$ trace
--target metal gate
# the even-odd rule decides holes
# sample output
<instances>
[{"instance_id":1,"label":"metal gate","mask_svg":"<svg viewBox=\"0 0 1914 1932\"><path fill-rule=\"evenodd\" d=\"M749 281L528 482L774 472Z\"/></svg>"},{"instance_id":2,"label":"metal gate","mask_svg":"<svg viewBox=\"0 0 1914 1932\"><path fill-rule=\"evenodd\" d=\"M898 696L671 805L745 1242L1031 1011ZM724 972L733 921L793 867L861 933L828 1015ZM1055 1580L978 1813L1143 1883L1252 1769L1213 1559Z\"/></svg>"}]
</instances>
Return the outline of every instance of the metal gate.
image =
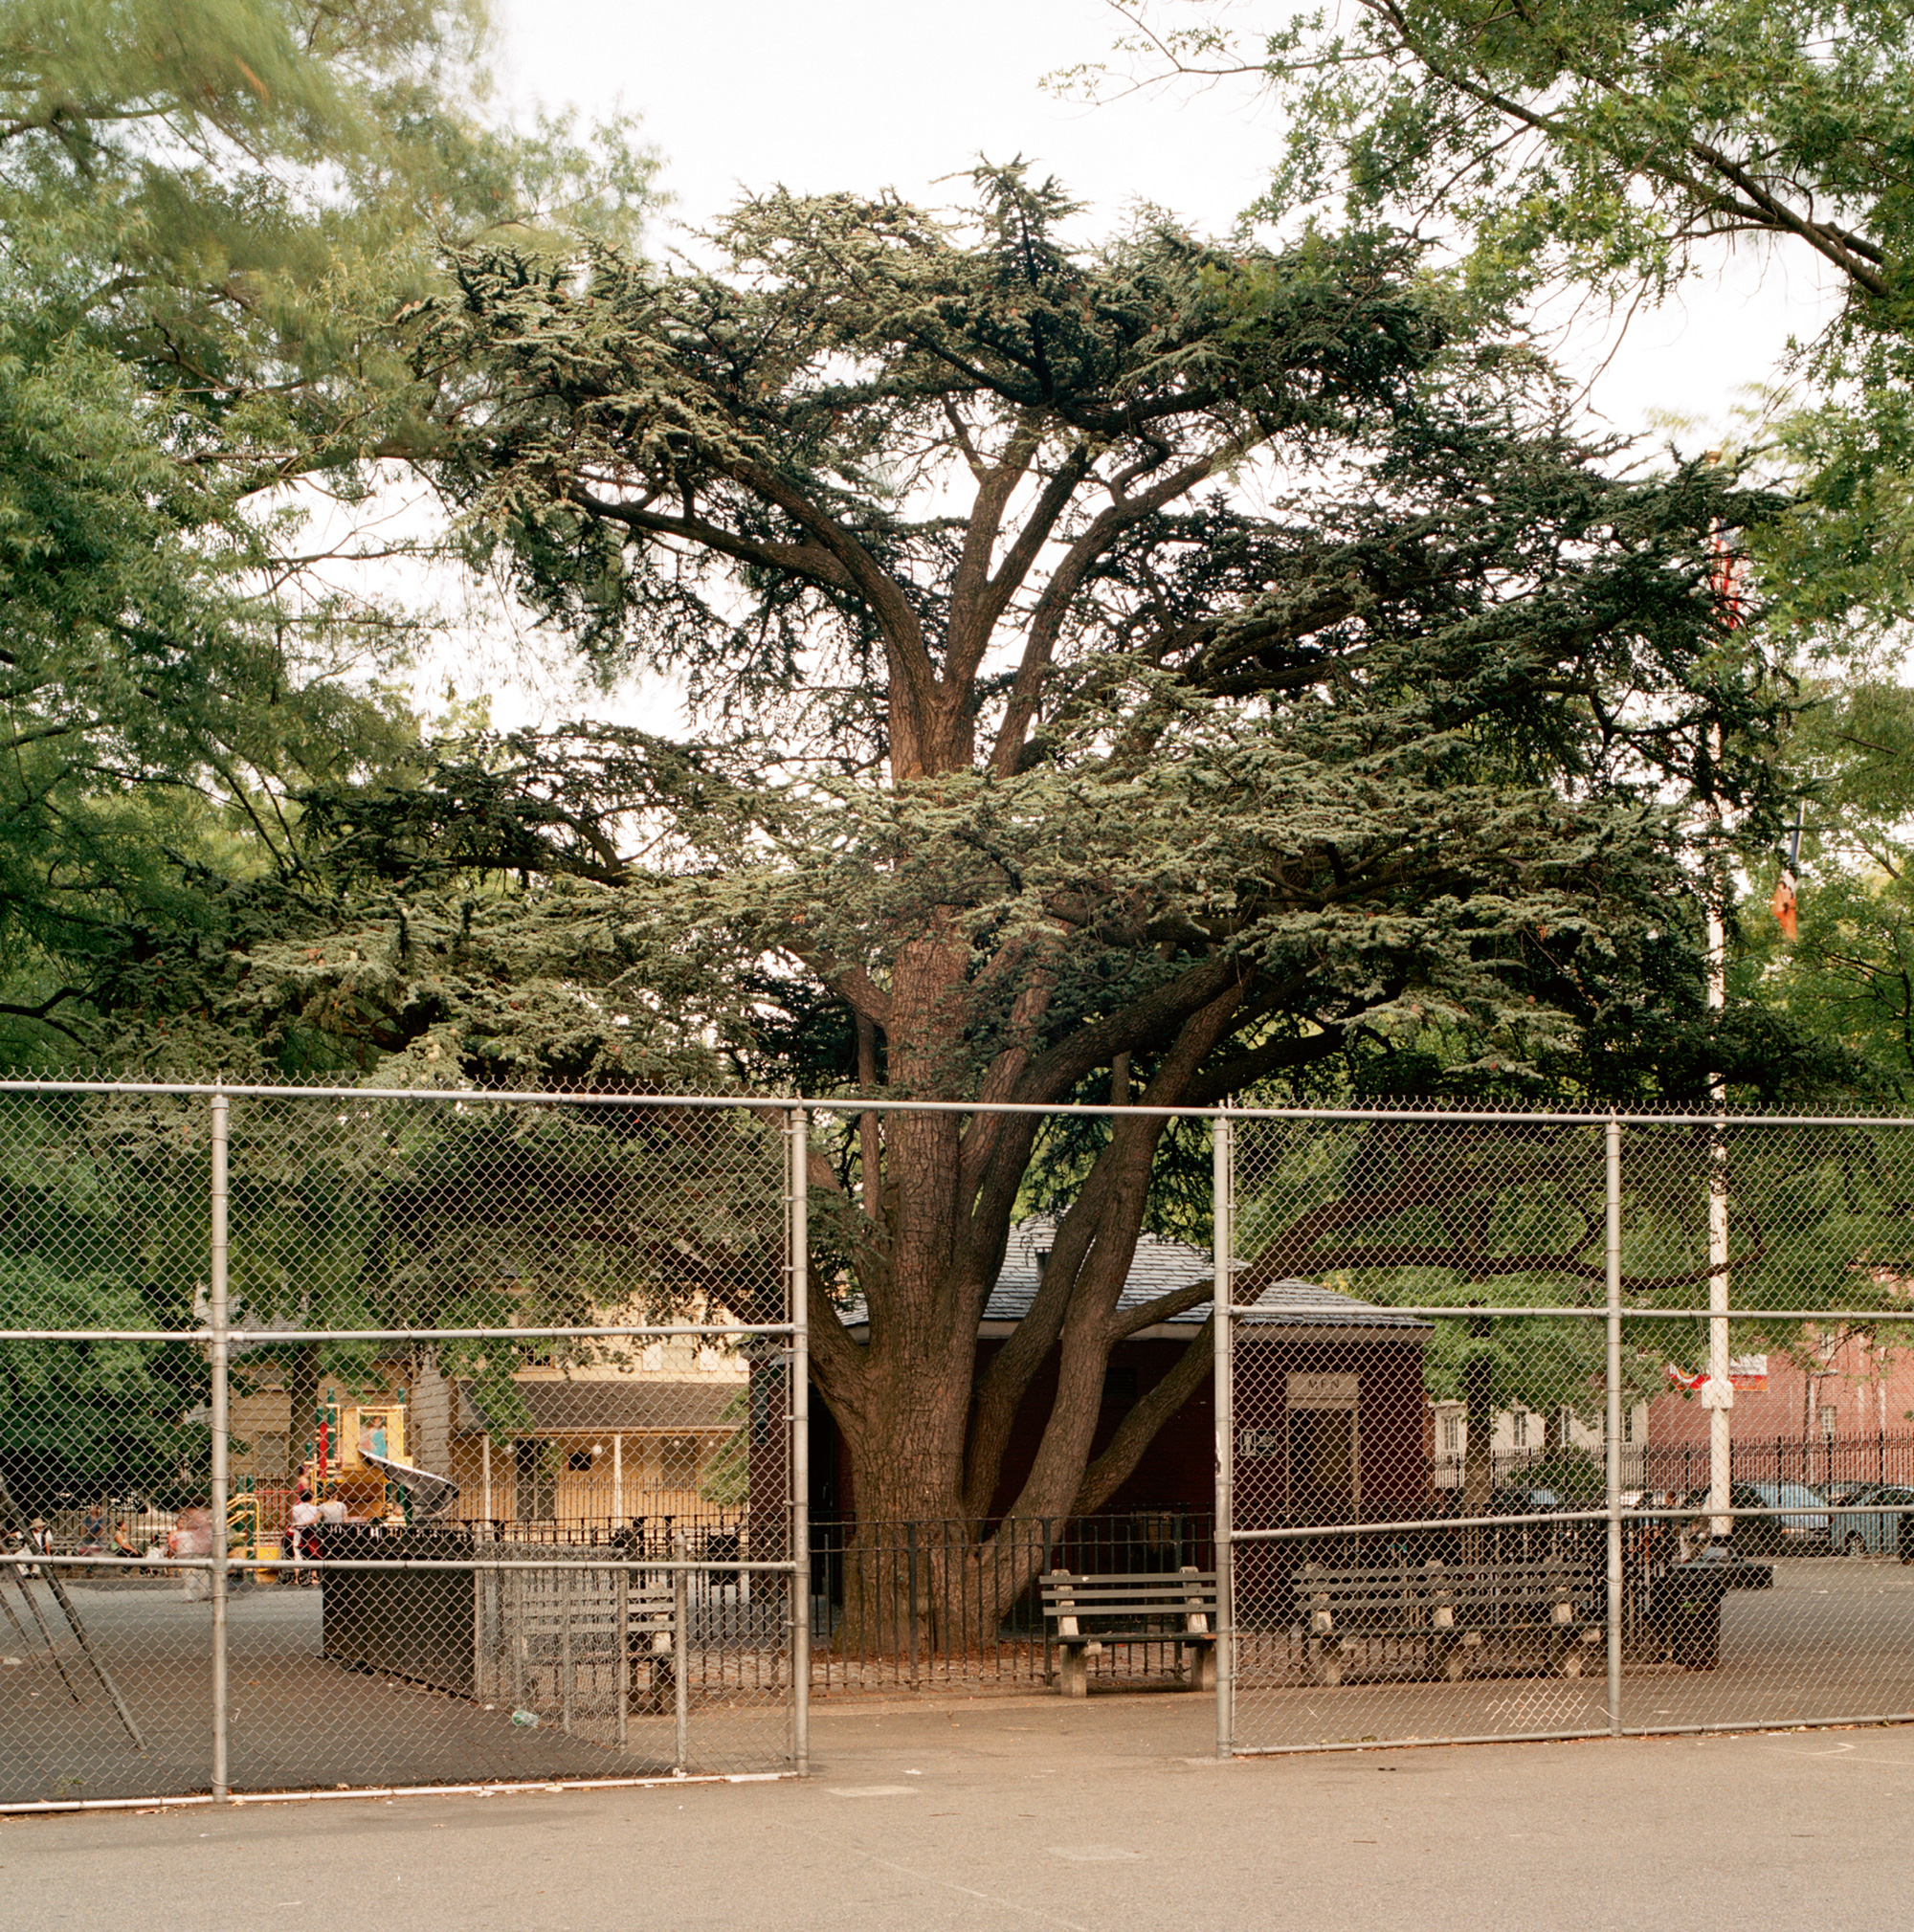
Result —
<instances>
[{"instance_id":1,"label":"metal gate","mask_svg":"<svg viewBox=\"0 0 1914 1932\"><path fill-rule=\"evenodd\" d=\"M1217 1325L1218 1540L1226 1612L1217 1749L1226 1755L1430 1741L1582 1737L1914 1719L1914 1469L1888 1468L1888 1405L1914 1340L1914 1122L1874 1120L1347 1113L1235 1115L1215 1123L1217 1251L1235 1258ZM1836 1456L1844 1415L1859 1415L1874 1455ZM1787 1431L1767 1415L1786 1389Z\"/></svg>"},{"instance_id":2,"label":"metal gate","mask_svg":"<svg viewBox=\"0 0 1914 1932\"><path fill-rule=\"evenodd\" d=\"M0 1810L338 1790L802 1771L807 1761L808 1610L796 1555L806 1547L805 1118L798 1109L596 1096L14 1082L0 1093Z\"/></svg>"}]
</instances>

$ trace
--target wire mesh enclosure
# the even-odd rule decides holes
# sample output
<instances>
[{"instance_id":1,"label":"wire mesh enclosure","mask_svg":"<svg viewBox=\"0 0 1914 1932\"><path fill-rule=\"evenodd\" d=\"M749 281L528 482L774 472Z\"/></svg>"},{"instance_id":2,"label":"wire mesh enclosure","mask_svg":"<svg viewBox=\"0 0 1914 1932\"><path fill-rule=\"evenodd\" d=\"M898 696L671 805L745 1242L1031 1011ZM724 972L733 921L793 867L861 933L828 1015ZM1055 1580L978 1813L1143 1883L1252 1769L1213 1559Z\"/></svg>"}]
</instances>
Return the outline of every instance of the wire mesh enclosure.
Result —
<instances>
[{"instance_id":1,"label":"wire mesh enclosure","mask_svg":"<svg viewBox=\"0 0 1914 1932\"><path fill-rule=\"evenodd\" d=\"M1383 1117L1241 1120L1223 1137L1235 1232L1234 1311L1221 1341L1230 1370L1226 1541L1233 1559L1232 1681L1218 1735L1237 1752L1409 1740L1579 1735L1840 1721L1914 1714L1914 1500L1899 1443L1914 1407L1914 1130L1899 1121Z\"/></svg>"},{"instance_id":2,"label":"wire mesh enclosure","mask_svg":"<svg viewBox=\"0 0 1914 1932\"><path fill-rule=\"evenodd\" d=\"M1237 1112L1196 1117L1213 1150L1213 1242L1146 1235L1118 1307L1141 1311L1105 1369L1096 1429L1105 1440L1159 1379L1213 1353L1217 1371L1164 1420L1127 1497L1091 1517L905 1520L812 1509L807 1113L852 1102L0 1082L0 1807L26 1808L184 1796L803 1769L812 1691L1215 1688L1220 1752L1914 1718L1914 1121ZM976 1344L987 1362L1037 1292L1050 1223L1019 1223ZM853 1342L869 1308L827 1282Z\"/></svg>"},{"instance_id":3,"label":"wire mesh enclosure","mask_svg":"<svg viewBox=\"0 0 1914 1932\"><path fill-rule=\"evenodd\" d=\"M807 1596L800 1588L804 1393L802 1120L787 1108L655 1105L628 1099L16 1086L0 1095L0 1804L16 1807L185 1795L791 1769L803 1765Z\"/></svg>"}]
</instances>

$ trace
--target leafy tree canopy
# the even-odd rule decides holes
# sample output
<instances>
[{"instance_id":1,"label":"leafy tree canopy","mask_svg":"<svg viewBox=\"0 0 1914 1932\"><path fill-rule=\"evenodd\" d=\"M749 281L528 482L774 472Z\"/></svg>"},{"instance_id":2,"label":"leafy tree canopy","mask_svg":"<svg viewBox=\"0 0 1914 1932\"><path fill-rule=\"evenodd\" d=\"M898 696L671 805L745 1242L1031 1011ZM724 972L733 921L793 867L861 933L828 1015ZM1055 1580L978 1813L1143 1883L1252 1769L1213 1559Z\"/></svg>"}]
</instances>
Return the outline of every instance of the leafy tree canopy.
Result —
<instances>
[{"instance_id":1,"label":"leafy tree canopy","mask_svg":"<svg viewBox=\"0 0 1914 1932\"><path fill-rule=\"evenodd\" d=\"M1482 273L1526 277L1560 269L1610 292L1631 293L1645 275L1658 288L1691 269L1705 244L1746 234L1783 239L1812 252L1845 279L1858 319L1904 330L1914 291L1907 189L1914 27L1903 7L1787 0L1661 0L1658 5L1527 6L1500 0L1360 0L1347 21L1308 13L1267 34L1236 35L1208 10L1190 5L1125 8L1137 27L1127 45L1153 72L1259 73L1277 85L1292 110L1266 207L1280 211L1338 197L1355 219L1410 211L1424 225L1466 233Z\"/></svg>"},{"instance_id":2,"label":"leafy tree canopy","mask_svg":"<svg viewBox=\"0 0 1914 1932\"><path fill-rule=\"evenodd\" d=\"M1756 543L1772 600L1803 625L1827 627L1861 605L1880 619L1907 615L1908 477L1914 473L1914 431L1906 401L1914 314L1914 25L1903 6L1827 6L1816 0L1670 0L1658 5L1512 6L1504 0L1362 0L1346 20L1313 12L1264 34L1238 34L1207 5L1119 7L1132 24L1126 47L1143 75L1252 75L1271 86L1287 110L1280 157L1253 213L1278 218L1339 202L1353 220L1395 219L1458 247L1475 283L1501 296L1558 278L1622 301L1661 295L1698 265L1719 265L1725 244L1771 245L1815 266L1846 295L1836 323L1793 358L1814 393L1766 428L1800 486L1793 514ZM1073 78L1095 89L1108 78L1094 65Z\"/></svg>"},{"instance_id":3,"label":"leafy tree canopy","mask_svg":"<svg viewBox=\"0 0 1914 1932\"><path fill-rule=\"evenodd\" d=\"M413 353L453 424L430 462L473 536L608 671L637 663L683 676L701 726L686 747L582 732L573 746L496 745L416 785L334 788L326 815L388 959L449 886L434 853L505 892L557 957L604 963L572 1008L611 1044L670 1022L765 1081L921 1099L1203 1103L1274 1080L1687 1098L1718 1064L1759 1085L1808 1072L1779 1030L1711 1033L1700 1006L1692 863L1699 794L1774 825L1773 733L1791 700L1713 593L1714 531L1767 522L1779 505L1705 464L1650 477L1573 436L1547 368L1384 234L1318 235L1284 253L1208 245L1151 216L1100 250L1073 243L1068 200L1018 167L981 170L971 209L942 217L889 198L762 196L709 239L716 266L651 270L604 246L571 267L496 241L459 255L456 290L421 311ZM1106 1496L1206 1361L1148 1394L1094 1467L1086 1463L1108 1346L1161 1307L1114 1321L1164 1122L1127 1112L1086 1140L1037 1307L970 1398L975 1322L1043 1146L1028 1117L868 1117L819 1161L818 1376L850 1441L864 1512L981 1516L994 1495L1011 1411L1053 1346L1063 1364L1046 1444L1013 1506L1057 1514ZM854 1342L822 1297L838 1265L871 1310L870 1341Z\"/></svg>"},{"instance_id":4,"label":"leafy tree canopy","mask_svg":"<svg viewBox=\"0 0 1914 1932\"><path fill-rule=\"evenodd\" d=\"M105 976L206 922L204 878L248 877L284 863L288 788L399 759L417 746L412 722L377 682L404 665L427 620L352 576L352 560L421 547L351 535L387 458L429 438L432 404L392 342L393 317L440 285L440 245L505 225L533 246L541 225L629 234L650 167L616 128L594 148L556 123L522 139L481 119L483 14L476 6L387 0L322 9L292 0L192 0L189 5L13 3L0 19L0 1017L11 1057L94 1045L89 1017Z\"/></svg>"}]
</instances>

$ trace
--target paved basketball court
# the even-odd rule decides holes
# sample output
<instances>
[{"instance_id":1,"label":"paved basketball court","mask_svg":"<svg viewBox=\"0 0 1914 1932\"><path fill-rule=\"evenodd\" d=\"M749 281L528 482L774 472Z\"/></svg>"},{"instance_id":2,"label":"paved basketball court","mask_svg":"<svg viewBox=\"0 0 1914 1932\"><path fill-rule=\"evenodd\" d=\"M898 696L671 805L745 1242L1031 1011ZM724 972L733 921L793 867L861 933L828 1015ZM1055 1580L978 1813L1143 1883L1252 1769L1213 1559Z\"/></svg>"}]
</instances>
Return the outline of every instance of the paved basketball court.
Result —
<instances>
[{"instance_id":1,"label":"paved basketball court","mask_svg":"<svg viewBox=\"0 0 1914 1932\"><path fill-rule=\"evenodd\" d=\"M1214 1720L1209 1699L1175 1693L1063 1701L1053 1697L817 1710L814 1777L807 1783L706 1784L608 1791L364 1800L39 1817L0 1823L0 1919L20 1932L149 1921L231 1932L334 1932L342 1923L404 1924L414 1932L616 1932L788 1927L847 1932L1283 1927L1417 1932L1573 1925L1586 1932L1776 1922L1844 1932L1904 1922L1914 1892L1914 1728L1560 1744L1435 1747L1217 1764L1207 1757Z\"/></svg>"}]
</instances>

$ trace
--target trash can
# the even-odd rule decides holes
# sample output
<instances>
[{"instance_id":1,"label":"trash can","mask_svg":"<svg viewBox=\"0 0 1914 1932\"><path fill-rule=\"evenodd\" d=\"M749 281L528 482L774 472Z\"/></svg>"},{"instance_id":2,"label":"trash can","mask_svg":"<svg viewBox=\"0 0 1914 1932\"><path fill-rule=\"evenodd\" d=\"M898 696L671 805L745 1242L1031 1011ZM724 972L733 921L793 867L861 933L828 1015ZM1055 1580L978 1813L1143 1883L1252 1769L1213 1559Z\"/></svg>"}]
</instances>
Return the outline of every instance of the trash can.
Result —
<instances>
[{"instance_id":1,"label":"trash can","mask_svg":"<svg viewBox=\"0 0 1914 1932\"><path fill-rule=\"evenodd\" d=\"M1657 1625L1676 1662L1687 1669L1709 1670L1719 1666L1722 1602L1728 1590L1771 1588L1772 1566L1748 1562L1732 1551L1711 1546L1690 1562L1669 1564L1656 1590Z\"/></svg>"},{"instance_id":2,"label":"trash can","mask_svg":"<svg viewBox=\"0 0 1914 1932\"><path fill-rule=\"evenodd\" d=\"M1675 1662L1688 1669L1714 1669L1719 1661L1722 1599L1729 1586L1723 1566L1699 1561L1670 1566L1665 1579L1669 1596L1658 1620Z\"/></svg>"}]
</instances>

